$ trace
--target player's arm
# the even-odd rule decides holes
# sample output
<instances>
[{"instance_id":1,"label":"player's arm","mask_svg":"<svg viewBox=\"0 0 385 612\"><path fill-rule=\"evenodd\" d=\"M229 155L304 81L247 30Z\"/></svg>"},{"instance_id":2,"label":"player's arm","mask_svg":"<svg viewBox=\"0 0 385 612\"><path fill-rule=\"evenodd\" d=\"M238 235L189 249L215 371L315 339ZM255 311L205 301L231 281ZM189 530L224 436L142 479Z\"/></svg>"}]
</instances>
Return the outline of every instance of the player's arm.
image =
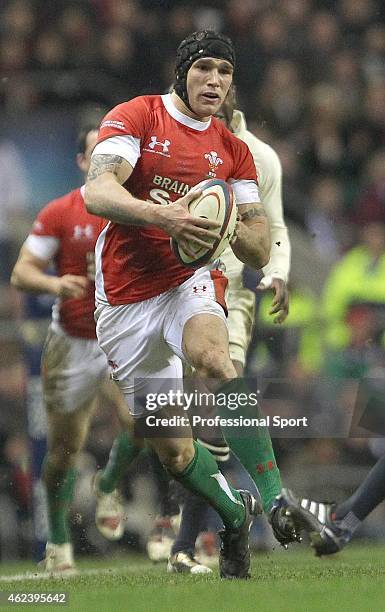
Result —
<instances>
[{"instance_id":1,"label":"player's arm","mask_svg":"<svg viewBox=\"0 0 385 612\"><path fill-rule=\"evenodd\" d=\"M260 269L268 263L270 255L270 229L268 219L264 207L261 202L256 203L244 204L238 205L239 220L237 224L236 235L231 245L233 251L237 258L254 269Z\"/></svg>"},{"instance_id":2,"label":"player's arm","mask_svg":"<svg viewBox=\"0 0 385 612\"><path fill-rule=\"evenodd\" d=\"M129 179L134 169L122 156L110 154L96 154L92 157L85 188L85 201L87 210L92 214L103 217L119 224L142 225L157 224L158 218L158 206L133 197L122 185Z\"/></svg>"},{"instance_id":3,"label":"player's arm","mask_svg":"<svg viewBox=\"0 0 385 612\"><path fill-rule=\"evenodd\" d=\"M278 157L274 150L268 147L263 158L262 168L263 180L260 189L266 212L270 225L271 245L270 260L263 270L264 276L256 289L263 290L272 289L274 293L270 313L276 315L273 323L281 323L287 318L289 310L289 294L287 286L290 268L291 245L283 214L282 195L282 168Z\"/></svg>"},{"instance_id":4,"label":"player's arm","mask_svg":"<svg viewBox=\"0 0 385 612\"><path fill-rule=\"evenodd\" d=\"M110 220L115 223L126 225L156 225L176 239L184 250L193 256L195 254L189 250L188 241L193 240L197 245L209 248L218 237L216 230L220 225L215 222L205 219L193 217L188 211L188 203L200 195L199 191L191 192L170 205L163 206L135 198L123 185L129 178L134 170L129 162L119 155L99 154L95 152L92 157L85 190L85 201L87 210L91 213Z\"/></svg>"},{"instance_id":5,"label":"player's arm","mask_svg":"<svg viewBox=\"0 0 385 612\"><path fill-rule=\"evenodd\" d=\"M85 277L67 274L60 277L51 275L46 273L50 260L40 258L33 254L25 244L21 248L18 259L11 274L11 284L17 288L27 292L44 293L48 293L60 298L80 298L85 295L89 280Z\"/></svg>"}]
</instances>

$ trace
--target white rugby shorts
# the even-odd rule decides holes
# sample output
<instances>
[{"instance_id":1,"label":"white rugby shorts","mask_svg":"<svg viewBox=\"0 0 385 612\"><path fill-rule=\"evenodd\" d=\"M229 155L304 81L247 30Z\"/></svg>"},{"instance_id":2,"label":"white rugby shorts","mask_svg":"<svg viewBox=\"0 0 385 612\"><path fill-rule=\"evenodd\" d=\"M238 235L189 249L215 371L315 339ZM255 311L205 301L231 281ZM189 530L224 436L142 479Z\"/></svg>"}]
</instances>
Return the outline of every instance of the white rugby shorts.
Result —
<instances>
[{"instance_id":1,"label":"white rugby shorts","mask_svg":"<svg viewBox=\"0 0 385 612\"><path fill-rule=\"evenodd\" d=\"M72 413L88 404L94 399L102 384L108 376L108 363L105 355L98 345L97 340L79 338L66 335L50 328L45 343L42 355L42 365L41 370L43 386L43 397L47 410L60 413Z\"/></svg>"},{"instance_id":2,"label":"white rugby shorts","mask_svg":"<svg viewBox=\"0 0 385 612\"><path fill-rule=\"evenodd\" d=\"M182 284L159 295L141 302L115 306L100 304L96 308L97 335L100 346L106 354L112 371L112 378L117 382L127 401L129 409L134 417L140 417L145 414L144 409L134 401L133 394L138 391L144 392L145 379L166 379L171 391L177 391L183 388L182 360L185 360L182 349L182 340L184 324L192 317L199 314L210 314L220 317L225 323L225 301L224 292L227 281L219 272L201 268Z\"/></svg>"}]
</instances>

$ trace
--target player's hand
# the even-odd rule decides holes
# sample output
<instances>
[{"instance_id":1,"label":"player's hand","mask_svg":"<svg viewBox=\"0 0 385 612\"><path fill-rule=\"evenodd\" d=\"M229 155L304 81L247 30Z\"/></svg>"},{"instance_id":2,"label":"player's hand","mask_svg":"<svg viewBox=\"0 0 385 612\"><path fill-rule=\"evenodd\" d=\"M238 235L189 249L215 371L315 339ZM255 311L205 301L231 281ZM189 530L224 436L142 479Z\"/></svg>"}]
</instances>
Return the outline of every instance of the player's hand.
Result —
<instances>
[{"instance_id":1,"label":"player's hand","mask_svg":"<svg viewBox=\"0 0 385 612\"><path fill-rule=\"evenodd\" d=\"M257 290L264 291L271 288L275 292L269 313L270 315L277 314L277 315L274 319L274 324L280 324L284 322L288 315L289 311L289 294L287 284L281 279L268 276L264 276L257 287Z\"/></svg>"},{"instance_id":2,"label":"player's hand","mask_svg":"<svg viewBox=\"0 0 385 612\"><path fill-rule=\"evenodd\" d=\"M80 276L68 274L56 278L56 284L55 293L58 297L63 298L80 298L85 297L88 288L89 282L88 278L84 276Z\"/></svg>"},{"instance_id":3,"label":"player's hand","mask_svg":"<svg viewBox=\"0 0 385 612\"><path fill-rule=\"evenodd\" d=\"M209 249L220 236L217 230L221 227L220 223L200 217L195 217L189 213L188 207L191 201L197 198L203 193L202 190L192 191L176 201L160 208L159 212L162 216L161 227L172 237L176 240L185 253L194 258L195 253L191 249L191 242L198 248L202 247Z\"/></svg>"}]
</instances>

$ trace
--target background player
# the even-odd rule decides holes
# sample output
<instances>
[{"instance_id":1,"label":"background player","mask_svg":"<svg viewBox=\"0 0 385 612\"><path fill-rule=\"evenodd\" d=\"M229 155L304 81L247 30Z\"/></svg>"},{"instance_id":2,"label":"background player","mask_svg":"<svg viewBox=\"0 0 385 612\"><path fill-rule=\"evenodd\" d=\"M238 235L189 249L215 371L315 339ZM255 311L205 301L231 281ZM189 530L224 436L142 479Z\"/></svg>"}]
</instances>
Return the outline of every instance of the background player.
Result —
<instances>
[{"instance_id":1,"label":"background player","mask_svg":"<svg viewBox=\"0 0 385 612\"><path fill-rule=\"evenodd\" d=\"M49 293L56 296L51 323L42 356L43 397L48 421L48 448L44 463L44 480L47 492L49 535L43 567L50 572L66 572L75 570L68 520L68 513L73 496L76 479L76 460L86 438L97 394L103 384L108 384L108 395L112 397L118 409L121 420L127 420L125 402L115 384L106 380L108 367L105 355L97 345L94 318L94 251L100 220L86 212L83 198L84 186L48 203L39 213L30 234L22 247L11 277L12 285L29 292ZM88 171L91 154L97 139L97 128L93 126L79 132L77 163L84 175ZM114 493L107 497L110 506L116 509L118 501ZM56 276L46 272L53 262L56 269Z\"/></svg>"},{"instance_id":2,"label":"background player","mask_svg":"<svg viewBox=\"0 0 385 612\"><path fill-rule=\"evenodd\" d=\"M188 361L201 377L229 381L220 387L222 394L245 392L244 383L238 379L228 353L228 336L218 291L223 279L220 271L213 274L204 268L194 273L179 264L170 249L169 236L175 237L185 251L190 252L189 241L202 246L212 244L216 237L216 224L189 216L187 205L197 194L189 193L178 200L177 196L208 176L216 176L232 183L242 218L232 248L242 260L257 268L267 263L270 247L268 223L258 195L255 168L247 146L231 135L213 115L221 106L231 85L234 63L234 51L230 40L212 31L194 33L178 47L177 80L174 93L163 96L143 96L118 106L109 113L101 124L99 142L94 151L86 187L86 201L89 211L111 220L99 237L96 248L97 262L96 288L98 340L113 365L114 375L136 418L145 417L145 408L132 401L138 378L182 379L181 358ZM221 575L225 577L245 577L249 562L248 531L254 504L249 494L241 494L230 487L218 470L212 455L190 437L176 438L169 433L167 438L150 438L149 442L172 474L187 488L204 497L216 508L225 523L220 558Z\"/></svg>"},{"instance_id":3,"label":"background player","mask_svg":"<svg viewBox=\"0 0 385 612\"><path fill-rule=\"evenodd\" d=\"M264 276L257 288L262 290L273 289L274 296L270 313L275 316L275 323L282 323L287 317L289 306L289 297L287 284L290 268L290 241L283 217L282 196L281 192L282 172L279 158L272 148L248 131L243 112L234 109L235 103L235 91L232 87L217 117L222 119L230 130L247 144L252 154L257 171L260 193L270 223L271 241L270 261L263 269ZM228 308L229 349L231 358L239 376L243 375L247 351L255 318L255 293L243 286L243 276L244 264L237 258L229 247L221 256L221 261L225 266L225 273L229 281ZM197 562L194 556L195 542L199 533L205 529L208 509L197 496L187 494L184 505L179 533L174 543L168 566L169 571L201 573L209 570ZM278 541L284 544L297 539L291 523L275 498L281 492L278 482L276 489L271 491L262 473L258 485L264 506ZM226 468L230 450L219 429L209 438L201 435L198 440L211 451L221 467ZM263 465L263 456L261 462L257 454L254 461Z\"/></svg>"},{"instance_id":4,"label":"background player","mask_svg":"<svg viewBox=\"0 0 385 612\"><path fill-rule=\"evenodd\" d=\"M288 505L288 510L309 534L311 544L315 551L317 556L328 555L338 552L352 539L354 533L366 518L385 498L385 454L377 462L357 489L349 498L340 503L320 502L304 498L297 500L289 490L284 490L283 495Z\"/></svg>"}]
</instances>

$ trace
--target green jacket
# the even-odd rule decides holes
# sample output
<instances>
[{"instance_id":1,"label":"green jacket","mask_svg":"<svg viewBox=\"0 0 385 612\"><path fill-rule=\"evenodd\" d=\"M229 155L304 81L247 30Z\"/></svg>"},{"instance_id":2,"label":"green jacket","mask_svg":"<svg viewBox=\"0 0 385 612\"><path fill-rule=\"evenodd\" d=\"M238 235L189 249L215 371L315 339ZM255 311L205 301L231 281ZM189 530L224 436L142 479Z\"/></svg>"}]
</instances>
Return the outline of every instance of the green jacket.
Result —
<instances>
[{"instance_id":1,"label":"green jacket","mask_svg":"<svg viewBox=\"0 0 385 612\"><path fill-rule=\"evenodd\" d=\"M322 317L326 325L326 331L325 338L327 346L332 349L343 348L349 344L350 338L349 326L345 323L345 318L350 306L356 303L370 303L385 304L385 253L375 260L365 247L360 245L349 251L333 268L325 284L322 303Z\"/></svg>"}]
</instances>

